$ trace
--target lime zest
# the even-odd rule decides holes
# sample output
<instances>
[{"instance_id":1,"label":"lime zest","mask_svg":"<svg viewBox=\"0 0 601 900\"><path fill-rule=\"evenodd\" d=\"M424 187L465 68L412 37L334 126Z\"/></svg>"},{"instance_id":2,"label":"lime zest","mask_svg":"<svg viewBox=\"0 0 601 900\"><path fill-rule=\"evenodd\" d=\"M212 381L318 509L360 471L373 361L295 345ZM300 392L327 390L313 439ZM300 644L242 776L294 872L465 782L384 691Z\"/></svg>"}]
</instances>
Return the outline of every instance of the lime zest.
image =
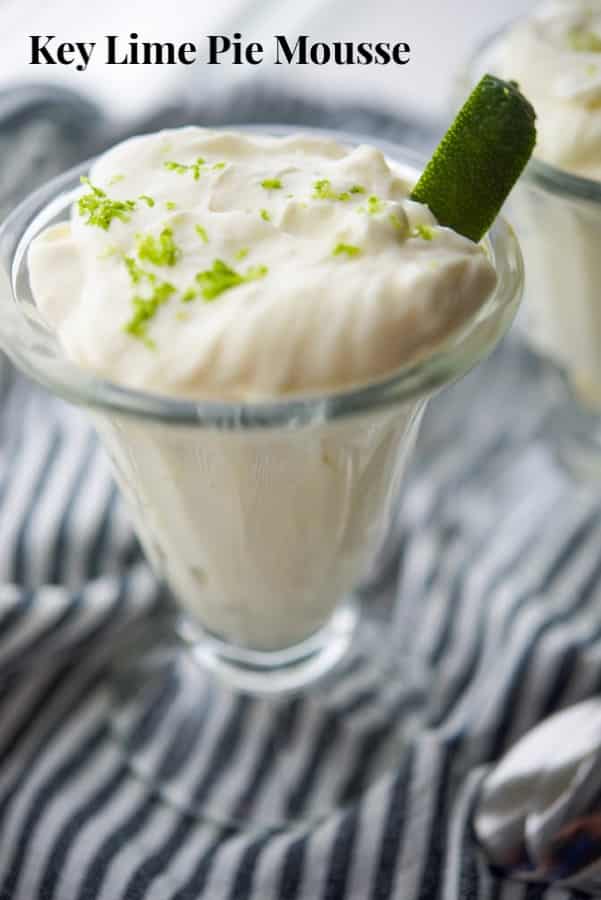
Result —
<instances>
[{"instance_id":1,"label":"lime zest","mask_svg":"<svg viewBox=\"0 0 601 900\"><path fill-rule=\"evenodd\" d=\"M351 185L350 192L352 194L364 194L366 191L365 187L361 185L357 184L356 184L352 186Z\"/></svg>"},{"instance_id":2,"label":"lime zest","mask_svg":"<svg viewBox=\"0 0 601 900\"><path fill-rule=\"evenodd\" d=\"M127 269L130 279L133 284L139 284L142 280L147 280L151 283L156 283L156 276L152 273L150 273L140 267L134 258L130 256L124 256L123 260Z\"/></svg>"},{"instance_id":3,"label":"lime zest","mask_svg":"<svg viewBox=\"0 0 601 900\"><path fill-rule=\"evenodd\" d=\"M333 199L335 195L331 188L331 183L329 179L322 178L316 181L313 186L314 190L313 197L317 199Z\"/></svg>"},{"instance_id":4,"label":"lime zest","mask_svg":"<svg viewBox=\"0 0 601 900\"><path fill-rule=\"evenodd\" d=\"M261 209L260 211L260 215L263 220L267 222L271 222L271 216L267 209Z\"/></svg>"},{"instance_id":5,"label":"lime zest","mask_svg":"<svg viewBox=\"0 0 601 900\"><path fill-rule=\"evenodd\" d=\"M204 243L208 243L209 239L208 234L204 226L198 224L194 226L197 234Z\"/></svg>"},{"instance_id":6,"label":"lime zest","mask_svg":"<svg viewBox=\"0 0 601 900\"><path fill-rule=\"evenodd\" d=\"M433 241L435 234L434 229L430 226L422 223L418 223L412 231L410 236L414 238L420 238L426 241Z\"/></svg>"},{"instance_id":7,"label":"lime zest","mask_svg":"<svg viewBox=\"0 0 601 900\"><path fill-rule=\"evenodd\" d=\"M105 248L102 253L99 254L97 258L101 260L107 259L113 257L119 253L119 247L114 244L108 244Z\"/></svg>"},{"instance_id":8,"label":"lime zest","mask_svg":"<svg viewBox=\"0 0 601 900\"><path fill-rule=\"evenodd\" d=\"M125 180L125 175L121 174L115 174L110 178L108 182L108 186L112 186L124 180Z\"/></svg>"},{"instance_id":9,"label":"lime zest","mask_svg":"<svg viewBox=\"0 0 601 900\"><path fill-rule=\"evenodd\" d=\"M156 349L156 344L147 335L148 326L156 314L159 308L166 303L176 290L175 285L165 281L155 286L152 294L148 299L137 295L132 298L134 312L131 318L124 327L126 333L143 341L149 349Z\"/></svg>"},{"instance_id":10,"label":"lime zest","mask_svg":"<svg viewBox=\"0 0 601 900\"><path fill-rule=\"evenodd\" d=\"M244 259L248 256L249 251L249 247L243 247L238 250L235 255L236 260L240 260L240 261Z\"/></svg>"},{"instance_id":11,"label":"lime zest","mask_svg":"<svg viewBox=\"0 0 601 900\"><path fill-rule=\"evenodd\" d=\"M145 194L141 194L138 199L143 201L147 204L149 208L151 208L155 206L155 200L150 196Z\"/></svg>"},{"instance_id":12,"label":"lime zest","mask_svg":"<svg viewBox=\"0 0 601 900\"><path fill-rule=\"evenodd\" d=\"M199 180L201 175L202 168L206 164L206 160L199 156L194 163L187 165L171 160L164 162L164 166L167 170L172 171L178 174L184 174L191 172L193 176L194 180Z\"/></svg>"},{"instance_id":13,"label":"lime zest","mask_svg":"<svg viewBox=\"0 0 601 900\"><path fill-rule=\"evenodd\" d=\"M270 179L265 179L261 181L261 185L264 189L269 190L277 190L282 189L282 181L278 178L274 178Z\"/></svg>"},{"instance_id":14,"label":"lime zest","mask_svg":"<svg viewBox=\"0 0 601 900\"><path fill-rule=\"evenodd\" d=\"M137 241L137 251L139 259L149 262L156 266L166 266L173 267L181 256L181 250L176 244L173 238L173 230L166 226L160 233L158 240L152 235L138 236Z\"/></svg>"},{"instance_id":15,"label":"lime zest","mask_svg":"<svg viewBox=\"0 0 601 900\"><path fill-rule=\"evenodd\" d=\"M189 170L189 166L179 163L175 161L165 161L164 166L167 170L176 172L178 174L185 174Z\"/></svg>"},{"instance_id":16,"label":"lime zest","mask_svg":"<svg viewBox=\"0 0 601 900\"><path fill-rule=\"evenodd\" d=\"M201 173L201 168L205 165L205 161L202 157L198 157L196 161L190 167L193 174L194 180L199 180Z\"/></svg>"},{"instance_id":17,"label":"lime zest","mask_svg":"<svg viewBox=\"0 0 601 900\"><path fill-rule=\"evenodd\" d=\"M173 201L167 201L166 200L165 205L168 210L172 211L177 209L177 203Z\"/></svg>"},{"instance_id":18,"label":"lime zest","mask_svg":"<svg viewBox=\"0 0 601 900\"><path fill-rule=\"evenodd\" d=\"M398 214L393 212L389 215L388 219L391 225L397 230L402 232L406 232L406 223L403 222L398 215Z\"/></svg>"},{"instance_id":19,"label":"lime zest","mask_svg":"<svg viewBox=\"0 0 601 900\"><path fill-rule=\"evenodd\" d=\"M367 213L370 215L375 215L379 213L383 210L383 202L374 193L368 197L367 204Z\"/></svg>"},{"instance_id":20,"label":"lime zest","mask_svg":"<svg viewBox=\"0 0 601 900\"><path fill-rule=\"evenodd\" d=\"M316 180L313 186L314 190L312 196L315 199L330 200L337 200L345 202L351 200L351 195L349 191L345 191L338 193L332 189L330 180L326 178Z\"/></svg>"},{"instance_id":21,"label":"lime zest","mask_svg":"<svg viewBox=\"0 0 601 900\"><path fill-rule=\"evenodd\" d=\"M213 164L212 169L215 170L221 170L225 168L227 164L226 162L222 161Z\"/></svg>"},{"instance_id":22,"label":"lime zest","mask_svg":"<svg viewBox=\"0 0 601 900\"><path fill-rule=\"evenodd\" d=\"M114 218L126 223L130 221L132 212L136 210L136 202L131 200L123 201L113 200L101 189L93 185L88 177L82 175L81 182L90 188L90 192L79 198L78 203L79 216L87 217L86 225L96 226L108 231Z\"/></svg>"},{"instance_id":23,"label":"lime zest","mask_svg":"<svg viewBox=\"0 0 601 900\"><path fill-rule=\"evenodd\" d=\"M576 52L601 53L601 38L594 32L582 26L577 26L570 29L567 36L568 44L571 50Z\"/></svg>"},{"instance_id":24,"label":"lime zest","mask_svg":"<svg viewBox=\"0 0 601 900\"><path fill-rule=\"evenodd\" d=\"M189 288L183 293L181 298L182 302L187 303L192 301L197 298L198 294L196 288Z\"/></svg>"},{"instance_id":25,"label":"lime zest","mask_svg":"<svg viewBox=\"0 0 601 900\"><path fill-rule=\"evenodd\" d=\"M332 252L333 256L337 256L345 254L349 257L355 257L360 255L361 251L360 247L344 243L338 243Z\"/></svg>"},{"instance_id":26,"label":"lime zest","mask_svg":"<svg viewBox=\"0 0 601 900\"><path fill-rule=\"evenodd\" d=\"M440 225L448 227L477 243L486 233L532 154L536 142L535 111L529 102L519 91L515 83L507 82L487 74L482 78L469 97L440 143L411 194L409 199L427 205Z\"/></svg>"},{"instance_id":27,"label":"lime zest","mask_svg":"<svg viewBox=\"0 0 601 900\"><path fill-rule=\"evenodd\" d=\"M224 292L242 284L264 277L268 271L267 267L263 265L249 268L244 276L237 272L225 262L219 259L215 259L210 269L197 273L195 279L201 287L201 293L205 300L209 301L213 300Z\"/></svg>"}]
</instances>

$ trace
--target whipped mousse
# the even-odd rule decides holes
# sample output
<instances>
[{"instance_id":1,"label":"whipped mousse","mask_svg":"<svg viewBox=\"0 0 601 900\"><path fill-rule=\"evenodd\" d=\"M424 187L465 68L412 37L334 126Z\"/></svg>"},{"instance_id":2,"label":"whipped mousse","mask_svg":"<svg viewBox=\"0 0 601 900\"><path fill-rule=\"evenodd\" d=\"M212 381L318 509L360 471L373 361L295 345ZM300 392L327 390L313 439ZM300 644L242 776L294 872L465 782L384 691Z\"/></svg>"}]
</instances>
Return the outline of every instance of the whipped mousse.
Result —
<instances>
[{"instance_id":1,"label":"whipped mousse","mask_svg":"<svg viewBox=\"0 0 601 900\"><path fill-rule=\"evenodd\" d=\"M532 14L511 25L492 45L478 64L503 78L516 80L537 111L537 140L534 157L560 170L543 184L527 173L510 200L510 214L518 233L526 264L525 323L528 339L536 350L562 367L582 404L601 409L601 318L598 313L601 278L601 202L592 193L601 182L601 0L556 0L539 5ZM564 172L582 179L578 191L560 180Z\"/></svg>"},{"instance_id":2,"label":"whipped mousse","mask_svg":"<svg viewBox=\"0 0 601 900\"><path fill-rule=\"evenodd\" d=\"M427 208L408 199L410 186L376 148L350 147L312 136L276 138L188 128L135 138L115 147L95 163L73 206L70 220L48 228L31 243L29 265L34 300L72 361L119 384L174 397L242 402L344 390L389 376L405 364L431 353L475 316L496 285L496 272L481 247L438 224ZM385 531L391 506L426 401L421 397L384 411L301 427L221 430L198 425L171 425L104 412L93 413L145 549L193 621L230 642L254 650L279 651L305 640L328 622L343 597L357 584Z\"/></svg>"},{"instance_id":3,"label":"whipped mousse","mask_svg":"<svg viewBox=\"0 0 601 900\"><path fill-rule=\"evenodd\" d=\"M400 366L427 353L467 321L493 289L496 274L480 246L439 225L426 207L408 200L410 187L377 149L363 145L351 150L333 141L308 136L272 138L190 128L131 139L115 147L95 163L68 222L48 229L31 244L29 263L32 288L38 308L56 330L67 355L82 366L123 385L183 397L245 400L350 388L393 374Z\"/></svg>"},{"instance_id":4,"label":"whipped mousse","mask_svg":"<svg viewBox=\"0 0 601 900\"><path fill-rule=\"evenodd\" d=\"M555 166L590 179L601 180L601 2L596 0L555 0L540 5L531 16L520 20L504 34L494 49L493 69L503 78L516 80L537 110L537 157Z\"/></svg>"}]
</instances>

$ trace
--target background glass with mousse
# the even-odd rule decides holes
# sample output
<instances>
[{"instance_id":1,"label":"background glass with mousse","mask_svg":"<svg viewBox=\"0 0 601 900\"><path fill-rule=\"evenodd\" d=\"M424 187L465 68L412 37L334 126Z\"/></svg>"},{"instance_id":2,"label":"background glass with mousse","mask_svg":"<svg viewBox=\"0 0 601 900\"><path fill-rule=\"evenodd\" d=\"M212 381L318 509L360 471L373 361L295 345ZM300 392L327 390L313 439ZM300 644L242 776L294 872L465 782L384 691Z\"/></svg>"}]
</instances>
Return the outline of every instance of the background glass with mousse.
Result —
<instances>
[{"instance_id":1,"label":"background glass with mousse","mask_svg":"<svg viewBox=\"0 0 601 900\"><path fill-rule=\"evenodd\" d=\"M557 167L534 156L508 200L508 214L517 231L525 262L525 302L519 321L528 344L546 368L545 390L550 394L544 399L551 411L546 424L546 434L557 459L570 473L579 478L601 479L601 307L599 301L601 290L601 181ZM512 26L488 38L476 52L460 76L455 97L461 98L487 70L511 78L507 56L500 64L501 49ZM561 65L561 57L547 48L541 60L533 61L539 79L551 78ZM601 76L601 53L586 53L588 67L597 65ZM577 55L578 64L583 65L582 52L563 50L563 54ZM538 128L546 110L538 108ZM590 6L601 11L601 3L596 0Z\"/></svg>"}]
</instances>

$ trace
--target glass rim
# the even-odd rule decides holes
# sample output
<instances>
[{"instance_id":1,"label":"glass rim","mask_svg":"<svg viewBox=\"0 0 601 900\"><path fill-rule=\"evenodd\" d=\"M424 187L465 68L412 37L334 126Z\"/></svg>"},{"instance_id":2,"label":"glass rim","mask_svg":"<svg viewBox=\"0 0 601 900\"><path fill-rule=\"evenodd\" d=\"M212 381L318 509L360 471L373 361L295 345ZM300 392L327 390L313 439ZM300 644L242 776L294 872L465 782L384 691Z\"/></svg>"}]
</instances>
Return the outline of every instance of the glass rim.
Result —
<instances>
[{"instance_id":1,"label":"glass rim","mask_svg":"<svg viewBox=\"0 0 601 900\"><path fill-rule=\"evenodd\" d=\"M0 228L0 253L6 284L0 296L0 346L20 370L53 393L77 405L169 424L199 427L248 428L293 427L337 419L385 408L433 394L437 389L461 377L489 353L511 325L521 299L524 277L522 255L512 227L500 216L483 241L497 272L497 285L489 297L467 323L434 350L396 370L393 375L358 387L326 392L244 401L206 401L148 392L127 387L90 372L65 357L53 332L37 317L31 296L24 302L21 295L30 293L25 260L29 243L40 230L69 209L81 175L88 172L92 160L88 160L53 179L23 200L7 217ZM246 127L233 126L219 130L243 130L266 134L308 133L332 137L350 146L368 142L380 148L390 160L417 177L425 162L419 154L402 146L360 135L331 129L288 126L254 125Z\"/></svg>"},{"instance_id":2,"label":"glass rim","mask_svg":"<svg viewBox=\"0 0 601 900\"><path fill-rule=\"evenodd\" d=\"M601 182L566 170L533 156L528 163L523 176L541 189L573 199L585 200L591 203L601 203ZM518 22L525 18L520 16L489 34L477 43L469 57L463 72L467 77L470 87L474 87L478 80L474 71L482 57L492 46Z\"/></svg>"}]
</instances>

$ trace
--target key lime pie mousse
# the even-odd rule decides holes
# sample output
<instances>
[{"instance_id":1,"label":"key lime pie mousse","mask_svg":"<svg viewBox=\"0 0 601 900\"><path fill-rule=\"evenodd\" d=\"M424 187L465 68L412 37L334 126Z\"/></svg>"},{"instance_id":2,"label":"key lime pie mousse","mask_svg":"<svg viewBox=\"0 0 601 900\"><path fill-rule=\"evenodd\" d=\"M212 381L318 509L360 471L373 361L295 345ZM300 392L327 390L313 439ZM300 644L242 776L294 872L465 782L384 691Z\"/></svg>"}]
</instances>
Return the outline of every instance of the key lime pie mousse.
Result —
<instances>
[{"instance_id":1,"label":"key lime pie mousse","mask_svg":"<svg viewBox=\"0 0 601 900\"><path fill-rule=\"evenodd\" d=\"M535 347L564 367L581 401L590 407L601 408L601 317L599 301L601 269L601 0L567 0L542 4L531 16L515 23L481 55L482 68L491 69L505 79L514 79L537 107L538 133L534 162L512 200L512 209L526 261L526 292L529 335Z\"/></svg>"},{"instance_id":2,"label":"key lime pie mousse","mask_svg":"<svg viewBox=\"0 0 601 900\"><path fill-rule=\"evenodd\" d=\"M139 390L168 408L159 415L135 415L95 401L95 418L147 552L196 627L232 646L257 654L281 653L324 631L345 608L341 601L356 586L388 524L390 508L426 402L434 387L459 376L491 347L512 320L520 289L519 255L509 236L497 243L502 262L499 285L491 253L480 243L528 158L534 142L534 111L516 89L488 76L475 90L413 189L399 167L372 146L344 146L330 137L303 135L278 137L190 128L134 138L113 148L92 165L66 221L46 227L30 244L27 266L36 307L72 364L128 391ZM489 122L477 144L470 137L484 120Z\"/></svg>"},{"instance_id":3,"label":"key lime pie mousse","mask_svg":"<svg viewBox=\"0 0 601 900\"><path fill-rule=\"evenodd\" d=\"M279 138L189 128L130 139L95 162L68 221L48 228L33 241L29 254L30 281L36 302L71 361L118 384L179 398L245 403L349 390L386 377L444 342L475 314L494 289L496 274L482 247L438 223L425 205L409 200L410 186L375 148L363 145L350 150L333 141L308 136ZM355 585L382 531L399 472L394 460L404 435L416 425L419 410L413 402L394 412L301 430L235 433L170 427L103 415L96 418L147 552L196 622L233 643L259 650L278 650L302 641L327 622L340 598Z\"/></svg>"},{"instance_id":4,"label":"key lime pie mousse","mask_svg":"<svg viewBox=\"0 0 601 900\"><path fill-rule=\"evenodd\" d=\"M380 591L353 593L387 534L393 502L428 399L484 359L507 331L519 305L523 281L521 257L514 233L497 214L535 146L534 109L514 87L487 75L473 91L426 167L398 145L377 149L356 137L325 131L281 135L187 128L130 139L25 199L0 228L0 252L7 288L0 292L0 343L17 365L51 391L89 410L107 449L147 555L171 588L176 607L146 622L110 664L107 719L130 768L177 808L203 820L261 828L316 821L353 801L397 759L417 718L426 683L419 659L408 660L400 605L425 602L413 596L388 604ZM214 793L203 774L214 770L217 736L228 737ZM240 766L259 764L249 790L240 786ZM302 692L301 705L283 695Z\"/></svg>"}]
</instances>

